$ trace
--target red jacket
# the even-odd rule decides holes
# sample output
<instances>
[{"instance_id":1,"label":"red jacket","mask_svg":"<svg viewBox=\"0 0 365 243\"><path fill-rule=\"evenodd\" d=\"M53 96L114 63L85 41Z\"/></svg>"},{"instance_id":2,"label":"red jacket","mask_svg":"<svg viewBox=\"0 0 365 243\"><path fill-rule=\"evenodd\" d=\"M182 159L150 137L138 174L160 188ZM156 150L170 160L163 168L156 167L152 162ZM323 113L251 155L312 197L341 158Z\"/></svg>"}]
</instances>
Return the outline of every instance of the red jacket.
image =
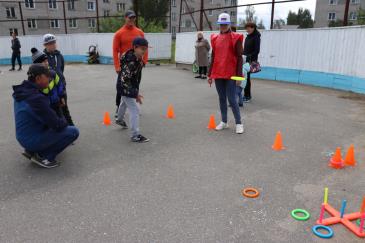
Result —
<instances>
[{"instance_id":1,"label":"red jacket","mask_svg":"<svg viewBox=\"0 0 365 243\"><path fill-rule=\"evenodd\" d=\"M137 37L144 37L144 32L140 29L134 26L132 27L125 25L117 31L114 36L113 41L113 53L114 65L116 70L120 68L120 57L127 51L133 48L132 44L133 40ZM143 58L144 63L147 63L148 59L148 50Z\"/></svg>"},{"instance_id":2,"label":"red jacket","mask_svg":"<svg viewBox=\"0 0 365 243\"><path fill-rule=\"evenodd\" d=\"M211 36L212 52L212 60L210 69L209 73L209 77L213 79L229 79L233 76L242 76L242 72L243 58L242 59L243 47L242 45L244 36L241 34L230 31L226 33L214 34Z\"/></svg>"}]
</instances>

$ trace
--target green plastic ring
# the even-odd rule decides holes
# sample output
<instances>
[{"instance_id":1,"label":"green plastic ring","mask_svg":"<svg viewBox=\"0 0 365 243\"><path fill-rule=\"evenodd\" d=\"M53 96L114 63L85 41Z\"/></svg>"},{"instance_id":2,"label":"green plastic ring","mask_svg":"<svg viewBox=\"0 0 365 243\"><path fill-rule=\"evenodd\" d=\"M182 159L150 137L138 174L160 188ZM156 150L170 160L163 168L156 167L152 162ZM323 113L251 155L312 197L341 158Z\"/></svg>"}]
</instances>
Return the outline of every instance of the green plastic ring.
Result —
<instances>
[{"instance_id":1,"label":"green plastic ring","mask_svg":"<svg viewBox=\"0 0 365 243\"><path fill-rule=\"evenodd\" d=\"M310 213L303 209L295 209L291 212L291 216L295 219L301 221L305 221L309 219L310 217ZM304 216L300 216L296 215L299 213L304 214Z\"/></svg>"},{"instance_id":2,"label":"green plastic ring","mask_svg":"<svg viewBox=\"0 0 365 243\"><path fill-rule=\"evenodd\" d=\"M360 226L360 223L361 219L358 219L356 222L357 225ZM363 229L365 229L365 225L364 223Z\"/></svg>"}]
</instances>

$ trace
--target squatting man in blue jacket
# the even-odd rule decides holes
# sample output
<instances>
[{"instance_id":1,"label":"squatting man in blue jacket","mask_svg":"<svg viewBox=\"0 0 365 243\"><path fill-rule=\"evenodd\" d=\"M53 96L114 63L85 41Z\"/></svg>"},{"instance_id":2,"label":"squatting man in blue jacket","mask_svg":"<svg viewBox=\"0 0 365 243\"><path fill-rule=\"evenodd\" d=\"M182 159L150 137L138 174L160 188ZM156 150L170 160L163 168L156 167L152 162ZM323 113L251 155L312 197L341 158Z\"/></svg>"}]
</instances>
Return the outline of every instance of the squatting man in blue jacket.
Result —
<instances>
[{"instance_id":1,"label":"squatting man in blue jacket","mask_svg":"<svg viewBox=\"0 0 365 243\"><path fill-rule=\"evenodd\" d=\"M51 74L48 68L41 64L34 64L30 66L28 73L28 79L24 81L19 85L13 86L14 110L15 116L16 138L25 151L23 155L40 166L46 168L53 168L59 166L59 163L55 160L56 156L77 139L79 135L78 129L74 126L68 126L67 122L63 116L59 117L51 107L49 97L41 91L48 87Z\"/></svg>"}]
</instances>

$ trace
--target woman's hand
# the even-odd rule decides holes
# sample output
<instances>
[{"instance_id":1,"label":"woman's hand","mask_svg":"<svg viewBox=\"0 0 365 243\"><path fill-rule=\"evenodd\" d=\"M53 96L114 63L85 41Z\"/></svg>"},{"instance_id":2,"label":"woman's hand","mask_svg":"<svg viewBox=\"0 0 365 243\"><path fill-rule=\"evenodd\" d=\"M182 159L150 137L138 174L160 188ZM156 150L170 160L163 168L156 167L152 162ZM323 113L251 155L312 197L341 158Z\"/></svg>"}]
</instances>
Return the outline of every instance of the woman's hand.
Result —
<instances>
[{"instance_id":1,"label":"woman's hand","mask_svg":"<svg viewBox=\"0 0 365 243\"><path fill-rule=\"evenodd\" d=\"M212 78L208 78L208 82L211 88L212 82L213 84L213 79Z\"/></svg>"}]
</instances>

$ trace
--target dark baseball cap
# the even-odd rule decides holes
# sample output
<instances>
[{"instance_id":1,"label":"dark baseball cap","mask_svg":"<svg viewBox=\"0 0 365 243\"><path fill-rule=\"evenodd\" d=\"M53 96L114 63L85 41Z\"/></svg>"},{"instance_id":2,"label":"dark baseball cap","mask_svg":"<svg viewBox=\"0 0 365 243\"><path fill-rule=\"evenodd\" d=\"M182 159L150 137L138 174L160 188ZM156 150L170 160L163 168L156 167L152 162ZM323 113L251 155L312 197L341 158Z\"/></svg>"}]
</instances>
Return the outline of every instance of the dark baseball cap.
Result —
<instances>
[{"instance_id":1,"label":"dark baseball cap","mask_svg":"<svg viewBox=\"0 0 365 243\"><path fill-rule=\"evenodd\" d=\"M136 37L133 41L133 46L143 46L148 47L148 42L145 38L141 37Z\"/></svg>"},{"instance_id":2,"label":"dark baseball cap","mask_svg":"<svg viewBox=\"0 0 365 243\"><path fill-rule=\"evenodd\" d=\"M51 75L50 70L42 64L38 63L34 64L32 64L29 68L27 74L29 78L34 78L43 74L50 78Z\"/></svg>"},{"instance_id":3,"label":"dark baseball cap","mask_svg":"<svg viewBox=\"0 0 365 243\"><path fill-rule=\"evenodd\" d=\"M131 18L132 17L136 17L136 15L134 11L132 10L127 10L125 13L125 17Z\"/></svg>"}]
</instances>

